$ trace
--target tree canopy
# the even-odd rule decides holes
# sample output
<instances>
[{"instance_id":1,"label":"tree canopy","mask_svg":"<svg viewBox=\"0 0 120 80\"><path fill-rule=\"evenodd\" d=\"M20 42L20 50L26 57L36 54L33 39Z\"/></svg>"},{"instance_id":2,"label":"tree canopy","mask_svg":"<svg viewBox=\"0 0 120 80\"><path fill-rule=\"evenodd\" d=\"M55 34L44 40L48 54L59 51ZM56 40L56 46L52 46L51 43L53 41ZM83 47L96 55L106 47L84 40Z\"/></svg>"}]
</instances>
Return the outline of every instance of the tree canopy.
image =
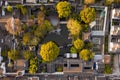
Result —
<instances>
[{"instance_id":1,"label":"tree canopy","mask_svg":"<svg viewBox=\"0 0 120 80\"><path fill-rule=\"evenodd\" d=\"M39 43L40 39L38 37L31 35L32 34L28 32L24 34L23 37L23 44L26 45L31 45L35 46Z\"/></svg>"},{"instance_id":2,"label":"tree canopy","mask_svg":"<svg viewBox=\"0 0 120 80\"><path fill-rule=\"evenodd\" d=\"M50 61L54 61L52 60L56 59L59 54L60 49L59 48L54 42L50 41L51 42L44 43L41 47L40 54L43 60L49 62Z\"/></svg>"},{"instance_id":3,"label":"tree canopy","mask_svg":"<svg viewBox=\"0 0 120 80\"><path fill-rule=\"evenodd\" d=\"M94 8L92 8L88 7L88 8L83 9L80 13L81 20L84 22L88 24L89 23L95 20L96 16L96 13Z\"/></svg>"},{"instance_id":4,"label":"tree canopy","mask_svg":"<svg viewBox=\"0 0 120 80\"><path fill-rule=\"evenodd\" d=\"M73 19L69 19L67 23L67 27L69 30L71 34L71 35L76 36L80 37L79 36L80 32L82 29L82 28L78 21Z\"/></svg>"},{"instance_id":5,"label":"tree canopy","mask_svg":"<svg viewBox=\"0 0 120 80\"><path fill-rule=\"evenodd\" d=\"M37 72L38 68L38 58L36 57L31 59L30 60L30 64L29 69L29 73L34 74Z\"/></svg>"},{"instance_id":6,"label":"tree canopy","mask_svg":"<svg viewBox=\"0 0 120 80\"><path fill-rule=\"evenodd\" d=\"M79 51L84 48L84 41L83 41L80 39L76 39L73 43L74 47Z\"/></svg>"},{"instance_id":7,"label":"tree canopy","mask_svg":"<svg viewBox=\"0 0 120 80\"><path fill-rule=\"evenodd\" d=\"M60 18L66 17L65 18L69 16L71 12L71 7L69 3L70 2L64 1L62 1L58 3L56 7L57 8L57 12L58 12Z\"/></svg>"},{"instance_id":8,"label":"tree canopy","mask_svg":"<svg viewBox=\"0 0 120 80\"><path fill-rule=\"evenodd\" d=\"M17 19L19 18L12 20L14 21L13 26L14 24L14 31L12 27L12 21L11 23L12 19L13 18L9 18L5 26L6 30L11 34L15 34L23 32L22 31L22 27L20 19Z\"/></svg>"},{"instance_id":9,"label":"tree canopy","mask_svg":"<svg viewBox=\"0 0 120 80\"><path fill-rule=\"evenodd\" d=\"M40 40L39 38L34 36L35 37L31 37L31 39L29 45L33 45L34 46L38 45L38 44Z\"/></svg>"},{"instance_id":10,"label":"tree canopy","mask_svg":"<svg viewBox=\"0 0 120 80\"><path fill-rule=\"evenodd\" d=\"M28 12L27 8L25 6L21 5L16 5L16 8L19 9L20 9L21 13L24 15L26 15Z\"/></svg>"},{"instance_id":11,"label":"tree canopy","mask_svg":"<svg viewBox=\"0 0 120 80\"><path fill-rule=\"evenodd\" d=\"M28 45L30 42L31 38L29 37L31 37L30 33L25 33L23 36L23 43L24 45Z\"/></svg>"},{"instance_id":12,"label":"tree canopy","mask_svg":"<svg viewBox=\"0 0 120 80\"><path fill-rule=\"evenodd\" d=\"M8 58L12 59L13 60L17 60L20 56L20 54L18 50L11 50L9 51L8 52Z\"/></svg>"},{"instance_id":13,"label":"tree canopy","mask_svg":"<svg viewBox=\"0 0 120 80\"><path fill-rule=\"evenodd\" d=\"M82 60L87 61L93 58L94 57L94 53L87 49L83 49L79 54L79 56Z\"/></svg>"},{"instance_id":14,"label":"tree canopy","mask_svg":"<svg viewBox=\"0 0 120 80\"><path fill-rule=\"evenodd\" d=\"M85 48L88 49L92 49L93 45L93 43L88 41L83 42L85 43Z\"/></svg>"},{"instance_id":15,"label":"tree canopy","mask_svg":"<svg viewBox=\"0 0 120 80\"><path fill-rule=\"evenodd\" d=\"M84 0L84 3L87 4L91 4L95 3L95 0Z\"/></svg>"},{"instance_id":16,"label":"tree canopy","mask_svg":"<svg viewBox=\"0 0 120 80\"><path fill-rule=\"evenodd\" d=\"M42 12L39 12L37 16L38 18L38 26L40 26L44 23L45 17L45 16L44 12L40 11Z\"/></svg>"},{"instance_id":17,"label":"tree canopy","mask_svg":"<svg viewBox=\"0 0 120 80\"><path fill-rule=\"evenodd\" d=\"M27 50L28 51L24 51L24 57L27 61L28 60L34 57L34 56L33 52L31 52Z\"/></svg>"},{"instance_id":18,"label":"tree canopy","mask_svg":"<svg viewBox=\"0 0 120 80\"><path fill-rule=\"evenodd\" d=\"M73 53L77 53L77 51L75 47L73 46L70 48L70 52Z\"/></svg>"},{"instance_id":19,"label":"tree canopy","mask_svg":"<svg viewBox=\"0 0 120 80\"><path fill-rule=\"evenodd\" d=\"M36 37L40 37L43 38L46 33L52 30L53 30L53 26L52 25L48 20L44 20L44 22L41 26L37 27L35 31L34 30L34 34Z\"/></svg>"},{"instance_id":20,"label":"tree canopy","mask_svg":"<svg viewBox=\"0 0 120 80\"><path fill-rule=\"evenodd\" d=\"M116 0L105 0L105 5L111 5L114 1L118 1Z\"/></svg>"},{"instance_id":21,"label":"tree canopy","mask_svg":"<svg viewBox=\"0 0 120 80\"><path fill-rule=\"evenodd\" d=\"M12 12L12 6L7 6L7 8L6 8L8 12Z\"/></svg>"},{"instance_id":22,"label":"tree canopy","mask_svg":"<svg viewBox=\"0 0 120 80\"><path fill-rule=\"evenodd\" d=\"M105 64L105 66L104 73L107 74L111 74L112 73L112 69L110 65L109 64Z\"/></svg>"}]
</instances>

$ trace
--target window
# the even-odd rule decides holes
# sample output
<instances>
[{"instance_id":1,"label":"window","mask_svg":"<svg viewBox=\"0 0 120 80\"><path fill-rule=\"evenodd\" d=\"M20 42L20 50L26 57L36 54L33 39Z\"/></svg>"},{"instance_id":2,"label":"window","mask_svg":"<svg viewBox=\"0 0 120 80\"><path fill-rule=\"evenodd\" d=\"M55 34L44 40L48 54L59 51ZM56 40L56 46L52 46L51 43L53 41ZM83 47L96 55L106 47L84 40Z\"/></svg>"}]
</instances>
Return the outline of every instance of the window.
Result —
<instances>
[{"instance_id":1,"label":"window","mask_svg":"<svg viewBox=\"0 0 120 80\"><path fill-rule=\"evenodd\" d=\"M64 67L67 67L67 64L64 64Z\"/></svg>"},{"instance_id":2,"label":"window","mask_svg":"<svg viewBox=\"0 0 120 80\"><path fill-rule=\"evenodd\" d=\"M79 67L79 64L71 64L71 67Z\"/></svg>"},{"instance_id":3,"label":"window","mask_svg":"<svg viewBox=\"0 0 120 80\"><path fill-rule=\"evenodd\" d=\"M91 69L91 67L84 67L84 69Z\"/></svg>"}]
</instances>

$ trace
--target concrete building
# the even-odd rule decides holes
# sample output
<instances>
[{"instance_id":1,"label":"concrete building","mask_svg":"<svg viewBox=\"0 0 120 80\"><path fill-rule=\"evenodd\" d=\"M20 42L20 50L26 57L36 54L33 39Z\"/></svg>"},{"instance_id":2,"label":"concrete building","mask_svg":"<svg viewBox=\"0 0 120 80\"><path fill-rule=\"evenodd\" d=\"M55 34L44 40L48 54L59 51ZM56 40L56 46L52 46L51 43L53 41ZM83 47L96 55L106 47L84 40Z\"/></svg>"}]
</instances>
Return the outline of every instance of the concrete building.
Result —
<instances>
[{"instance_id":1,"label":"concrete building","mask_svg":"<svg viewBox=\"0 0 120 80\"><path fill-rule=\"evenodd\" d=\"M111 13L112 14L111 19L111 25L110 32L110 36L109 39L110 37L109 42L109 52L115 53L119 53L120 51L120 9L118 8L114 8Z\"/></svg>"},{"instance_id":2,"label":"concrete building","mask_svg":"<svg viewBox=\"0 0 120 80\"><path fill-rule=\"evenodd\" d=\"M91 37L91 40L93 44L93 52L97 54L101 54L104 55L104 45L105 31L106 25L107 11L107 7L103 6L90 6L94 8L95 8L96 12L96 17L95 21L91 22L89 25L91 29L91 35L90 33Z\"/></svg>"}]
</instances>

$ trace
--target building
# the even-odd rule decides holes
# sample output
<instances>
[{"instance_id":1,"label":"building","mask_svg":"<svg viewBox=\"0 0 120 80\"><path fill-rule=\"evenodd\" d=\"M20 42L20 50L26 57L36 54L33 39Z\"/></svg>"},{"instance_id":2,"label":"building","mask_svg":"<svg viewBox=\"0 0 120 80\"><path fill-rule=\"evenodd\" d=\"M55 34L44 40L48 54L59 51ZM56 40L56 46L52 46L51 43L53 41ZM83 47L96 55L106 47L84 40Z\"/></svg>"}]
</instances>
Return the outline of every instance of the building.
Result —
<instances>
[{"instance_id":1,"label":"building","mask_svg":"<svg viewBox=\"0 0 120 80\"><path fill-rule=\"evenodd\" d=\"M105 33L106 25L107 11L107 7L103 6L91 6L91 7L95 8L96 12L96 17L95 21L91 22L89 25L91 29L91 40L93 44L93 52L97 54L101 54L104 55L104 43Z\"/></svg>"},{"instance_id":2,"label":"building","mask_svg":"<svg viewBox=\"0 0 120 80\"><path fill-rule=\"evenodd\" d=\"M23 0L3 0L1 1L5 1L5 3L13 6L17 4L23 4Z\"/></svg>"},{"instance_id":3,"label":"building","mask_svg":"<svg viewBox=\"0 0 120 80\"><path fill-rule=\"evenodd\" d=\"M113 10L112 8L111 15L112 13L111 20L111 26L110 31L109 44L109 52L115 53L119 53L120 51L120 9L118 8L114 8Z\"/></svg>"},{"instance_id":4,"label":"building","mask_svg":"<svg viewBox=\"0 0 120 80\"><path fill-rule=\"evenodd\" d=\"M64 73L75 72L79 72L77 73L82 72L83 72L82 68L83 70L83 65L81 60L79 59L64 59L64 63L63 70Z\"/></svg>"}]
</instances>

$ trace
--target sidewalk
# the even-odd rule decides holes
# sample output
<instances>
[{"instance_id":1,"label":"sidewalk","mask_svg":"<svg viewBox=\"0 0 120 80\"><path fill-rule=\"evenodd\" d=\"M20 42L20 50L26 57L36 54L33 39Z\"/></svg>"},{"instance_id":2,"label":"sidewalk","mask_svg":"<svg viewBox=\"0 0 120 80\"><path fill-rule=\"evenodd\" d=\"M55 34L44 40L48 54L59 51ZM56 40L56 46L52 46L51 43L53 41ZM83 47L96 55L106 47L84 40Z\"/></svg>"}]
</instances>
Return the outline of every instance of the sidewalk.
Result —
<instances>
[{"instance_id":1,"label":"sidewalk","mask_svg":"<svg viewBox=\"0 0 120 80\"><path fill-rule=\"evenodd\" d=\"M117 53L114 57L114 67L113 74L118 75L120 74L119 67L119 60L118 55Z\"/></svg>"}]
</instances>

